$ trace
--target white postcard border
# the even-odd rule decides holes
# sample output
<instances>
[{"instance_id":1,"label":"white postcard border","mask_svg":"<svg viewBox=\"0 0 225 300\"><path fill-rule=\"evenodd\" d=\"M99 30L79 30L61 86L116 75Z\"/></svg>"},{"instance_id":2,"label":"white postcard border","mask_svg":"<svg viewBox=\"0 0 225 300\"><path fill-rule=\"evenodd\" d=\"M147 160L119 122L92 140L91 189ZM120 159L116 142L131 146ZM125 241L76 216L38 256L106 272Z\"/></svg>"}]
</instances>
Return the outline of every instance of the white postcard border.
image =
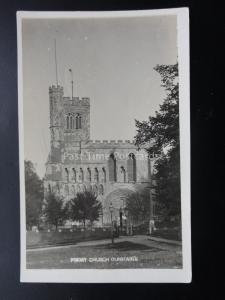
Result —
<instances>
[{"instance_id":1,"label":"white postcard border","mask_svg":"<svg viewBox=\"0 0 225 300\"><path fill-rule=\"evenodd\" d=\"M85 283L108 283L137 282L168 283L172 282L181 283L187 283L191 282L191 220L190 193L190 113L189 100L190 96L189 91L189 12L188 8L177 8L173 9L148 10L134 11L85 12L17 12L17 33L18 55L18 99L19 145L20 175L20 239L21 243L20 264L20 278L21 282L62 282ZM103 18L146 16L162 16L165 15L176 15L177 17L179 78L179 91L180 123L180 151L181 173L181 185L182 245L183 269L53 269L49 270L35 269L26 269L26 253L25 198L24 159L24 142L23 119L23 87L22 64L22 19L27 18Z\"/></svg>"}]
</instances>

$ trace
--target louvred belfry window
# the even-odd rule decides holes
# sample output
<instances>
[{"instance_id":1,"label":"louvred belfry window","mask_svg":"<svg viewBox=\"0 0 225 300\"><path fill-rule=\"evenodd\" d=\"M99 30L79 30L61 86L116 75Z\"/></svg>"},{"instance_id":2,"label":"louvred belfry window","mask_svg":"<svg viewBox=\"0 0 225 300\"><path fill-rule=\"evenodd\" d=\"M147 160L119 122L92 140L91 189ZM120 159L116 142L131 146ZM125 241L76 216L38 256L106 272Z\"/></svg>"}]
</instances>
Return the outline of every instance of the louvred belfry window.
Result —
<instances>
[{"instance_id":1,"label":"louvred belfry window","mask_svg":"<svg viewBox=\"0 0 225 300\"><path fill-rule=\"evenodd\" d=\"M68 113L66 116L66 129L70 130L75 129L75 126L74 113Z\"/></svg>"},{"instance_id":2,"label":"louvred belfry window","mask_svg":"<svg viewBox=\"0 0 225 300\"><path fill-rule=\"evenodd\" d=\"M82 115L78 114L76 116L76 129L81 129L81 116Z\"/></svg>"}]
</instances>

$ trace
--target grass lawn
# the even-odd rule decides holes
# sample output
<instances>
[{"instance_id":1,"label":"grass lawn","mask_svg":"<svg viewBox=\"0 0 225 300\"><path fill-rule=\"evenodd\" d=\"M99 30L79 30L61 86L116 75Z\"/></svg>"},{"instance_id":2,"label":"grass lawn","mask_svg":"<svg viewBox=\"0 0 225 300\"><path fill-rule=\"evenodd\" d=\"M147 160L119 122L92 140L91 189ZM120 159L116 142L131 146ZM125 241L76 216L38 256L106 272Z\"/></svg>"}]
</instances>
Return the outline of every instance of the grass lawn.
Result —
<instances>
[{"instance_id":1,"label":"grass lawn","mask_svg":"<svg viewBox=\"0 0 225 300\"><path fill-rule=\"evenodd\" d=\"M89 268L87 269L95 268L99 269L106 268L182 268L182 263L181 246L174 246L162 247L160 243L154 242L148 242L148 244L139 243L134 240L131 241L127 240L118 240L113 244L108 241L104 243L85 245L74 245L63 247L43 249L39 249L27 252L27 268L32 269L66 269ZM87 261L81 262L71 262L71 258L83 258ZM126 261L126 257L131 260L134 259L134 261Z\"/></svg>"},{"instance_id":2,"label":"grass lawn","mask_svg":"<svg viewBox=\"0 0 225 300\"><path fill-rule=\"evenodd\" d=\"M170 228L166 228L168 229L158 229L155 231L154 231L152 235L156 237L168 239L170 240L181 241L181 237L179 232L178 229Z\"/></svg>"},{"instance_id":3,"label":"grass lawn","mask_svg":"<svg viewBox=\"0 0 225 300\"><path fill-rule=\"evenodd\" d=\"M68 231L69 230L58 232L60 231L54 231L48 232L44 231L36 232L28 231L26 234L26 246L31 249L34 248L49 246L65 245L78 243L82 241L89 240L98 240L103 239L110 238L111 234L110 227L108 230L104 231L100 230L90 231L90 230L82 232L77 230L72 232Z\"/></svg>"}]
</instances>

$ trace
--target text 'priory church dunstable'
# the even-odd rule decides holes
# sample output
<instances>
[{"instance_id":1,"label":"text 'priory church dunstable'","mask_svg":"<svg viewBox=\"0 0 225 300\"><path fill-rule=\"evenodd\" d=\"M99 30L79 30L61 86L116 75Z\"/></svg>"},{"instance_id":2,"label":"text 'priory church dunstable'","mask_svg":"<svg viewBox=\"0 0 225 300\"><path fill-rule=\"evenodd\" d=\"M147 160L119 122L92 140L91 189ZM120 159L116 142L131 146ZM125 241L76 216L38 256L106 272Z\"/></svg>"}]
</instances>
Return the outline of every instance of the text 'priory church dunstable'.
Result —
<instances>
[{"instance_id":1,"label":"text 'priory church dunstable'","mask_svg":"<svg viewBox=\"0 0 225 300\"><path fill-rule=\"evenodd\" d=\"M131 193L136 192L149 187L153 167L145 150L137 148L132 141L112 140L94 141L90 140L90 98L68 97L64 97L63 87L54 85L49 88L51 148L46 165L46 172L44 180L45 195L50 191L61 197L67 201L75 197L76 193L90 190L98 196L98 200L102 202L103 212L100 224L105 225L110 223L109 207L112 203L115 213L113 218L118 219L120 211L124 209L126 204L126 197Z\"/></svg>"}]
</instances>

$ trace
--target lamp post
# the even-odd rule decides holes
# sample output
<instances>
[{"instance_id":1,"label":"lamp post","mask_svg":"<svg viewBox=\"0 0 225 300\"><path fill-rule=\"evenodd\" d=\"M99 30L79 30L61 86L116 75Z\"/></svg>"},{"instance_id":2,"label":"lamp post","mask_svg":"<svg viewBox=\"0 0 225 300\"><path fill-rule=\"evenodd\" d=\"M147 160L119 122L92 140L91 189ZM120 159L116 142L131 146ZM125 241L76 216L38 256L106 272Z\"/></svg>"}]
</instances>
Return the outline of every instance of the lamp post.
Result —
<instances>
[{"instance_id":1,"label":"lamp post","mask_svg":"<svg viewBox=\"0 0 225 300\"><path fill-rule=\"evenodd\" d=\"M126 235L129 235L129 231L128 222L128 210L126 206L124 209L124 211L126 218Z\"/></svg>"},{"instance_id":2,"label":"lamp post","mask_svg":"<svg viewBox=\"0 0 225 300\"><path fill-rule=\"evenodd\" d=\"M104 213L103 212L104 208L102 207L99 215L101 216L102 228L104 223L103 221L103 217Z\"/></svg>"},{"instance_id":3,"label":"lamp post","mask_svg":"<svg viewBox=\"0 0 225 300\"><path fill-rule=\"evenodd\" d=\"M122 233L123 222L122 219L123 211L122 213L122 209L120 206L119 212L120 224L120 229Z\"/></svg>"},{"instance_id":4,"label":"lamp post","mask_svg":"<svg viewBox=\"0 0 225 300\"><path fill-rule=\"evenodd\" d=\"M150 208L149 217L149 235L151 235L153 230L155 226L154 223L153 212L153 208L152 193L151 191L153 187L151 186L150 186L146 188L150 189L149 190L149 210Z\"/></svg>"},{"instance_id":5,"label":"lamp post","mask_svg":"<svg viewBox=\"0 0 225 300\"><path fill-rule=\"evenodd\" d=\"M149 169L150 175L149 173L150 177L149 180L150 186L146 188L150 189L149 190L149 210L150 208L149 217L149 235L151 235L154 227L155 227L154 223L153 212L153 206L152 195L152 191L151 191L153 187L152 186L152 181L151 164L151 158L149 155Z\"/></svg>"},{"instance_id":6,"label":"lamp post","mask_svg":"<svg viewBox=\"0 0 225 300\"><path fill-rule=\"evenodd\" d=\"M149 195L150 209L149 224L149 235L153 234L152 233L153 228L154 226L153 211L152 199L152 195L151 191L152 187L150 185L149 191Z\"/></svg>"},{"instance_id":7,"label":"lamp post","mask_svg":"<svg viewBox=\"0 0 225 300\"><path fill-rule=\"evenodd\" d=\"M112 203L111 201L109 208L110 213L111 217L111 236L112 244L114 244L114 234L113 225L113 221L112 216L114 208L112 204Z\"/></svg>"}]
</instances>

